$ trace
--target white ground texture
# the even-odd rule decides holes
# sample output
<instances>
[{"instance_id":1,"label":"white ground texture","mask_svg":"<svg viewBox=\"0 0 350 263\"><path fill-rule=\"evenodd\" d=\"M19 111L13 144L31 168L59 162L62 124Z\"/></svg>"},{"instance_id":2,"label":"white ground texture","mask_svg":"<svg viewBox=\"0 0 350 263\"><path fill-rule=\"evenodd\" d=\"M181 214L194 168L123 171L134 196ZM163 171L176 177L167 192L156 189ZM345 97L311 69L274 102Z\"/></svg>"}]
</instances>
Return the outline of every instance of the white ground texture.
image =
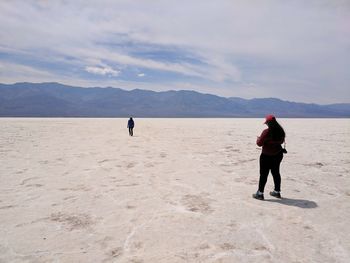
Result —
<instances>
[{"instance_id":1,"label":"white ground texture","mask_svg":"<svg viewBox=\"0 0 350 263\"><path fill-rule=\"evenodd\" d=\"M40 119L2 118L0 125L0 262L231 262L350 262L350 119L279 119L287 132L287 152L281 165L283 200L275 199L267 194L274 188L271 174L265 189L265 201L253 200L252 195L257 189L259 174L258 158L261 150L255 144L256 138L265 127L262 119L135 119L135 136L130 138L126 127L127 119Z\"/></svg>"}]
</instances>

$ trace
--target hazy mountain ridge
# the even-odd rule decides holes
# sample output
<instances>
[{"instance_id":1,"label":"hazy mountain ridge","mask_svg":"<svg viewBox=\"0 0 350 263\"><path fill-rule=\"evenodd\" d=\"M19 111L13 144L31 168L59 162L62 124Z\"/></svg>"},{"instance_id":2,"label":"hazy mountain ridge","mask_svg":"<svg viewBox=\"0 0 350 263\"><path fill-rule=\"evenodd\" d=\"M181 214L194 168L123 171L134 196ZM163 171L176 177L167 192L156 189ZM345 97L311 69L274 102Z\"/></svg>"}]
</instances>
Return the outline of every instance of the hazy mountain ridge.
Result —
<instances>
[{"instance_id":1,"label":"hazy mountain ridge","mask_svg":"<svg viewBox=\"0 0 350 263\"><path fill-rule=\"evenodd\" d=\"M274 98L254 99L249 100L240 98L226 98L208 94L204 94L193 91L175 91L157 92L137 89L128 91L117 88L85 88L69 86L56 83L18 83L14 84L0 84L0 116L5 117L127 117L131 116L138 117L260 117L272 112L280 117L350 117L350 103L323 105L292 102Z\"/></svg>"}]
</instances>

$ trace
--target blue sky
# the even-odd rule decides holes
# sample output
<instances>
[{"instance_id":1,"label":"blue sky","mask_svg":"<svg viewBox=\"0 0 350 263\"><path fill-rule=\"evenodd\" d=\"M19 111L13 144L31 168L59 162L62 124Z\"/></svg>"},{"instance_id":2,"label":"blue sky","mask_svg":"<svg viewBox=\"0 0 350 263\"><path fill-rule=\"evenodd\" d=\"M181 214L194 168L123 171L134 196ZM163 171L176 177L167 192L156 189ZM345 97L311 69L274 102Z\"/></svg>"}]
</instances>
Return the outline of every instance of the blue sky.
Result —
<instances>
[{"instance_id":1,"label":"blue sky","mask_svg":"<svg viewBox=\"0 0 350 263\"><path fill-rule=\"evenodd\" d=\"M18 1L0 1L0 83L31 82L60 82L66 84L87 87L97 86L104 87L111 86L130 90L137 88L159 91L170 90L192 90L228 97L232 96L247 98L277 97L285 100L325 104L340 102L350 102L350 0L315 0L305 1L249 0L183 1L142 0L60 1Z\"/></svg>"}]
</instances>

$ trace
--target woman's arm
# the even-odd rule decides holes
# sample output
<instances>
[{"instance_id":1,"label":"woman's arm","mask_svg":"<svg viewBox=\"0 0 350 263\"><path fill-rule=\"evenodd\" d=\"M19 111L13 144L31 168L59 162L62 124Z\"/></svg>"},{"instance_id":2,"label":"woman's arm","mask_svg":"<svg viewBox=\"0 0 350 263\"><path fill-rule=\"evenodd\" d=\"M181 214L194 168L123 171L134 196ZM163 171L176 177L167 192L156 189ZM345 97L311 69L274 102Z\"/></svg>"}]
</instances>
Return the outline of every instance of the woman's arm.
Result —
<instances>
[{"instance_id":1,"label":"woman's arm","mask_svg":"<svg viewBox=\"0 0 350 263\"><path fill-rule=\"evenodd\" d=\"M264 143L268 134L268 129L265 129L257 139L256 143L259 147L263 146Z\"/></svg>"}]
</instances>

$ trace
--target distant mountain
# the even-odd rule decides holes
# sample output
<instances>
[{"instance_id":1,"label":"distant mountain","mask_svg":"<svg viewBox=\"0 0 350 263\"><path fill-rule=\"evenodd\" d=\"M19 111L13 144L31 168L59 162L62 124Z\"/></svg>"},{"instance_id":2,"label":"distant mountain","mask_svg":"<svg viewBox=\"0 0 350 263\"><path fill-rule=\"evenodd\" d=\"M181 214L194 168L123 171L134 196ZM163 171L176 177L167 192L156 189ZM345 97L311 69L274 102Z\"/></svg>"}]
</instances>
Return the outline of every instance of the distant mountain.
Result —
<instances>
[{"instance_id":1,"label":"distant mountain","mask_svg":"<svg viewBox=\"0 0 350 263\"><path fill-rule=\"evenodd\" d=\"M137 89L128 91L117 88L85 88L68 86L57 83L18 83L9 85L0 83L0 117L127 117L131 116L138 117L261 117L267 114L272 113L280 117L350 117L350 104L339 104L323 105L300 103L279 100L274 98L258 99L226 98L208 94L204 94L193 91L175 91L157 92Z\"/></svg>"}]
</instances>

